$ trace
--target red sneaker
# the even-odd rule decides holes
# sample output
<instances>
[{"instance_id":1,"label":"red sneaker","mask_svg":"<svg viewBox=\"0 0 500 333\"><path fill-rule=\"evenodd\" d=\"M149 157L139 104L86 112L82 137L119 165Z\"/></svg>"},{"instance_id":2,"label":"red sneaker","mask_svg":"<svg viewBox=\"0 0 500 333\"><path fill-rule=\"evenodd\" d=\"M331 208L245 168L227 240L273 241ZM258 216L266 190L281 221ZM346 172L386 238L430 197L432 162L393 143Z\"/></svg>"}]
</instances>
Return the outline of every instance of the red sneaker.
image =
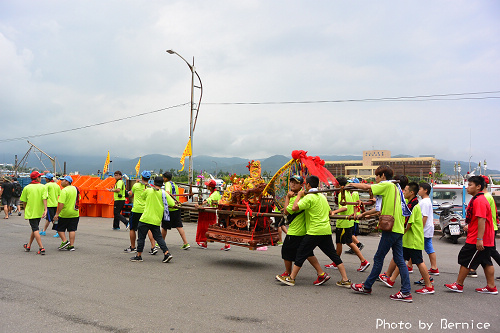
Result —
<instances>
[{"instance_id":1,"label":"red sneaker","mask_svg":"<svg viewBox=\"0 0 500 333\"><path fill-rule=\"evenodd\" d=\"M431 294L435 293L434 287L425 287L425 286L421 289L419 289L415 291L416 293L421 294Z\"/></svg>"},{"instance_id":2,"label":"red sneaker","mask_svg":"<svg viewBox=\"0 0 500 333\"><path fill-rule=\"evenodd\" d=\"M338 269L337 265L333 262L331 264L325 265L325 269L326 268Z\"/></svg>"},{"instance_id":3,"label":"red sneaker","mask_svg":"<svg viewBox=\"0 0 500 333\"><path fill-rule=\"evenodd\" d=\"M408 302L412 302L412 297L411 293L405 294L403 294L400 290L399 292L393 295L390 295L390 299L393 300Z\"/></svg>"},{"instance_id":4,"label":"red sneaker","mask_svg":"<svg viewBox=\"0 0 500 333\"><path fill-rule=\"evenodd\" d=\"M320 285L324 283L330 279L330 276L326 273L325 272L321 275L318 275L317 280L312 283L315 285Z\"/></svg>"},{"instance_id":5,"label":"red sneaker","mask_svg":"<svg viewBox=\"0 0 500 333\"><path fill-rule=\"evenodd\" d=\"M384 274L379 274L379 279L381 279L381 277L385 277L384 276L389 278L389 275L388 277L387 272L382 273Z\"/></svg>"},{"instance_id":6,"label":"red sneaker","mask_svg":"<svg viewBox=\"0 0 500 333\"><path fill-rule=\"evenodd\" d=\"M363 262L362 262L360 266L357 270L358 272L362 272L366 270L370 265L370 263L366 260Z\"/></svg>"},{"instance_id":7,"label":"red sneaker","mask_svg":"<svg viewBox=\"0 0 500 333\"><path fill-rule=\"evenodd\" d=\"M391 279L387 276L379 276L379 280L385 284L386 286L391 288L393 287L395 282L390 280Z\"/></svg>"},{"instance_id":8,"label":"red sneaker","mask_svg":"<svg viewBox=\"0 0 500 333\"><path fill-rule=\"evenodd\" d=\"M462 293L463 291L463 285L460 285L455 282L451 284L445 284L444 286L450 290L456 292Z\"/></svg>"},{"instance_id":9,"label":"red sneaker","mask_svg":"<svg viewBox=\"0 0 500 333\"><path fill-rule=\"evenodd\" d=\"M413 268L414 267L410 266L407 265L408 270L409 274L412 274L413 272Z\"/></svg>"},{"instance_id":10,"label":"red sneaker","mask_svg":"<svg viewBox=\"0 0 500 333\"><path fill-rule=\"evenodd\" d=\"M198 246L203 249L207 249L207 243L200 242L196 244L198 245Z\"/></svg>"},{"instance_id":11,"label":"red sneaker","mask_svg":"<svg viewBox=\"0 0 500 333\"><path fill-rule=\"evenodd\" d=\"M430 275L434 275L438 276L439 274L439 270L437 269L432 269L432 268L428 270L428 274Z\"/></svg>"},{"instance_id":12,"label":"red sneaker","mask_svg":"<svg viewBox=\"0 0 500 333\"><path fill-rule=\"evenodd\" d=\"M225 244L224 247L223 247L219 250L228 251L232 248L231 247L229 244Z\"/></svg>"},{"instance_id":13,"label":"red sneaker","mask_svg":"<svg viewBox=\"0 0 500 333\"><path fill-rule=\"evenodd\" d=\"M498 294L498 291L496 286L493 288L489 288L491 287L487 286L483 288L479 288L475 289L476 292L488 294L494 294L494 295Z\"/></svg>"},{"instance_id":14,"label":"red sneaker","mask_svg":"<svg viewBox=\"0 0 500 333\"><path fill-rule=\"evenodd\" d=\"M365 289L363 283L361 284L351 284L351 289L356 292L369 295L370 293L371 295L371 289Z\"/></svg>"}]
</instances>

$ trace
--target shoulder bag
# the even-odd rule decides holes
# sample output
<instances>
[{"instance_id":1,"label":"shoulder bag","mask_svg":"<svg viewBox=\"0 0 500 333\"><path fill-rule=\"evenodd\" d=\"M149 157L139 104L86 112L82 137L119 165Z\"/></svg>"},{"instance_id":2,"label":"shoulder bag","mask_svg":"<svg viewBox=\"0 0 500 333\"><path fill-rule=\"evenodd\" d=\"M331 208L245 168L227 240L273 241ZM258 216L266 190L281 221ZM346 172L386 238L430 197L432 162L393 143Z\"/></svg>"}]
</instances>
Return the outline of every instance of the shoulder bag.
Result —
<instances>
[{"instance_id":1,"label":"shoulder bag","mask_svg":"<svg viewBox=\"0 0 500 333\"><path fill-rule=\"evenodd\" d=\"M397 195L397 188L395 185L395 192L394 207L393 214L391 215L380 215L379 220L378 229L384 231L392 231L392 229L394 225L394 218L395 210Z\"/></svg>"}]
</instances>

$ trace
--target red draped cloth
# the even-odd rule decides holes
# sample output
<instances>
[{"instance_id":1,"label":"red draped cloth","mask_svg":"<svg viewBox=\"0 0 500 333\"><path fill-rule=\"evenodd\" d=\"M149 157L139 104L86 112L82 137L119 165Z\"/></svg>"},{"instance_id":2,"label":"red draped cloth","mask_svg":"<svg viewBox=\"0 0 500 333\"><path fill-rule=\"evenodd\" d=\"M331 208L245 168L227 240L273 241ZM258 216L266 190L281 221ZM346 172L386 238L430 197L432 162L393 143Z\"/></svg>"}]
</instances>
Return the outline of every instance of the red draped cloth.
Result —
<instances>
[{"instance_id":1,"label":"red draped cloth","mask_svg":"<svg viewBox=\"0 0 500 333\"><path fill-rule=\"evenodd\" d=\"M199 243L203 243L207 241L206 232L208 231L208 227L211 225L215 224L217 222L217 218L215 212L199 211L198 222L197 227L196 238L196 242Z\"/></svg>"}]
</instances>

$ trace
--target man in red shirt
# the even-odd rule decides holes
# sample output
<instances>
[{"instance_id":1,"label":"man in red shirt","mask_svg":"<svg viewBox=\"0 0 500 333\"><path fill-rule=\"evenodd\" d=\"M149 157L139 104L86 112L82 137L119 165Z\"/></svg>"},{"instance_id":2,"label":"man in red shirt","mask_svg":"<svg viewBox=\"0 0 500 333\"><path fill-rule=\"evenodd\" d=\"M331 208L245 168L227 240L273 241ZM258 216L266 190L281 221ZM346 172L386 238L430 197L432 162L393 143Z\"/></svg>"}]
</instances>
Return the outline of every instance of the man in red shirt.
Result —
<instances>
[{"instance_id":1,"label":"man in red shirt","mask_svg":"<svg viewBox=\"0 0 500 333\"><path fill-rule=\"evenodd\" d=\"M482 192L485 186L485 180L480 176L471 176L468 181L467 192L473 196L467 207L466 222L466 231L468 232L465 244L460 251L457 262L461 265L456 282L449 284L445 284L445 287L452 291L462 293L464 280L471 269L476 269L480 265L483 267L487 282L487 286L483 288L477 288L476 291L480 293L495 294L499 294L494 282L494 268L491 261L490 252L494 247L494 232L491 209L489 203Z\"/></svg>"}]
</instances>

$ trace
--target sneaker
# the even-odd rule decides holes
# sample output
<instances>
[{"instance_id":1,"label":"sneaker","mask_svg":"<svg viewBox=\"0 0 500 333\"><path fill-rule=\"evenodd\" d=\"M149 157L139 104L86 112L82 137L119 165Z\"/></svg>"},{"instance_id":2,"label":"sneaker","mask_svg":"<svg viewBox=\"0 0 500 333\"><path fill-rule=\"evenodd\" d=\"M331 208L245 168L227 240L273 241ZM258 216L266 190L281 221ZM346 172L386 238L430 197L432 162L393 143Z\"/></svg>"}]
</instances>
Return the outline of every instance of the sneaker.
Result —
<instances>
[{"instance_id":1,"label":"sneaker","mask_svg":"<svg viewBox=\"0 0 500 333\"><path fill-rule=\"evenodd\" d=\"M143 262L142 256L139 256L137 255L135 256L131 258L130 257L130 261L135 262Z\"/></svg>"},{"instance_id":2,"label":"sneaker","mask_svg":"<svg viewBox=\"0 0 500 333\"><path fill-rule=\"evenodd\" d=\"M44 255L45 255L45 249L44 248L40 248L38 252L37 250L37 254Z\"/></svg>"},{"instance_id":3,"label":"sneaker","mask_svg":"<svg viewBox=\"0 0 500 333\"><path fill-rule=\"evenodd\" d=\"M75 247L71 245L67 247L66 250L69 251L75 251Z\"/></svg>"},{"instance_id":4,"label":"sneaker","mask_svg":"<svg viewBox=\"0 0 500 333\"><path fill-rule=\"evenodd\" d=\"M487 286L483 288L476 288L475 291L480 293L493 294L495 295L499 293L498 292L496 285L494 288L489 288L491 287Z\"/></svg>"},{"instance_id":5,"label":"sneaker","mask_svg":"<svg viewBox=\"0 0 500 333\"><path fill-rule=\"evenodd\" d=\"M231 247L229 244L225 244L224 247L223 247L219 250L228 251L232 248Z\"/></svg>"},{"instance_id":6,"label":"sneaker","mask_svg":"<svg viewBox=\"0 0 500 333\"><path fill-rule=\"evenodd\" d=\"M341 280L336 282L336 285L340 287L351 288L352 284L352 281L348 279L347 281Z\"/></svg>"},{"instance_id":7,"label":"sneaker","mask_svg":"<svg viewBox=\"0 0 500 333\"><path fill-rule=\"evenodd\" d=\"M285 271L285 272L280 275L276 275L275 279L278 281L280 281L280 278L278 277L286 277L290 276L288 272Z\"/></svg>"},{"instance_id":8,"label":"sneaker","mask_svg":"<svg viewBox=\"0 0 500 333\"><path fill-rule=\"evenodd\" d=\"M65 240L67 241L61 243L61 245L57 248L60 250L66 249L70 244L68 240Z\"/></svg>"},{"instance_id":9,"label":"sneaker","mask_svg":"<svg viewBox=\"0 0 500 333\"><path fill-rule=\"evenodd\" d=\"M379 274L379 280L384 277L390 278L389 277L389 275L388 277L387 272L382 273L384 274Z\"/></svg>"},{"instance_id":10,"label":"sneaker","mask_svg":"<svg viewBox=\"0 0 500 333\"><path fill-rule=\"evenodd\" d=\"M21 216L21 212L18 212L18 216Z\"/></svg>"},{"instance_id":11,"label":"sneaker","mask_svg":"<svg viewBox=\"0 0 500 333\"><path fill-rule=\"evenodd\" d=\"M29 248L27 243L25 244L23 244L23 248L25 249L25 252L30 252L30 246Z\"/></svg>"},{"instance_id":12,"label":"sneaker","mask_svg":"<svg viewBox=\"0 0 500 333\"><path fill-rule=\"evenodd\" d=\"M356 244L360 251L364 248L364 244L360 242Z\"/></svg>"},{"instance_id":13,"label":"sneaker","mask_svg":"<svg viewBox=\"0 0 500 333\"><path fill-rule=\"evenodd\" d=\"M275 277L278 281L282 283L290 286L294 286L296 281L289 276L281 276L279 275Z\"/></svg>"},{"instance_id":14,"label":"sneaker","mask_svg":"<svg viewBox=\"0 0 500 333\"><path fill-rule=\"evenodd\" d=\"M411 293L405 294L403 294L400 290L399 292L393 295L390 295L390 299L393 300L408 302L412 302L412 297Z\"/></svg>"},{"instance_id":15,"label":"sneaker","mask_svg":"<svg viewBox=\"0 0 500 333\"><path fill-rule=\"evenodd\" d=\"M428 270L428 274L431 275L433 275L438 276L439 274L439 270L437 269L432 269L432 268Z\"/></svg>"},{"instance_id":16,"label":"sneaker","mask_svg":"<svg viewBox=\"0 0 500 333\"><path fill-rule=\"evenodd\" d=\"M158 253L158 249L155 247L153 248L151 248L151 250L149 252L150 255L156 255Z\"/></svg>"},{"instance_id":17,"label":"sneaker","mask_svg":"<svg viewBox=\"0 0 500 333\"><path fill-rule=\"evenodd\" d=\"M279 241L275 244L278 246L282 246L283 244L283 242Z\"/></svg>"},{"instance_id":18,"label":"sneaker","mask_svg":"<svg viewBox=\"0 0 500 333\"><path fill-rule=\"evenodd\" d=\"M414 284L419 285L425 285L424 279L422 277L419 281L415 281ZM431 284L434 280L431 276L430 279Z\"/></svg>"},{"instance_id":19,"label":"sneaker","mask_svg":"<svg viewBox=\"0 0 500 333\"><path fill-rule=\"evenodd\" d=\"M168 254L165 254L163 259L162 261L163 263L167 263L170 262L173 257L170 253L166 253Z\"/></svg>"},{"instance_id":20,"label":"sneaker","mask_svg":"<svg viewBox=\"0 0 500 333\"><path fill-rule=\"evenodd\" d=\"M312 283L315 285L321 285L330 279L330 276L328 274L324 272L322 275L318 275L317 279Z\"/></svg>"},{"instance_id":21,"label":"sneaker","mask_svg":"<svg viewBox=\"0 0 500 333\"><path fill-rule=\"evenodd\" d=\"M348 248L350 249L344 252L347 254L355 254L353 250L350 248Z\"/></svg>"},{"instance_id":22,"label":"sneaker","mask_svg":"<svg viewBox=\"0 0 500 333\"><path fill-rule=\"evenodd\" d=\"M413 272L413 267L411 266L407 266L409 274L412 274Z\"/></svg>"},{"instance_id":23,"label":"sneaker","mask_svg":"<svg viewBox=\"0 0 500 333\"><path fill-rule=\"evenodd\" d=\"M60 237L59 236L57 232L56 233L53 237L56 238Z\"/></svg>"},{"instance_id":24,"label":"sneaker","mask_svg":"<svg viewBox=\"0 0 500 333\"><path fill-rule=\"evenodd\" d=\"M362 272L366 270L370 265L370 263L366 260L363 262L362 262L360 266L357 270L358 272Z\"/></svg>"},{"instance_id":25,"label":"sneaker","mask_svg":"<svg viewBox=\"0 0 500 333\"><path fill-rule=\"evenodd\" d=\"M128 253L137 252L136 248L132 248L131 246L129 247L125 249L124 248L124 252Z\"/></svg>"},{"instance_id":26,"label":"sneaker","mask_svg":"<svg viewBox=\"0 0 500 333\"><path fill-rule=\"evenodd\" d=\"M120 230L120 228L118 227L116 228L112 228L112 230Z\"/></svg>"},{"instance_id":27,"label":"sneaker","mask_svg":"<svg viewBox=\"0 0 500 333\"><path fill-rule=\"evenodd\" d=\"M463 291L463 285L460 285L455 282L451 284L444 284L445 287L450 290L456 292L462 293Z\"/></svg>"},{"instance_id":28,"label":"sneaker","mask_svg":"<svg viewBox=\"0 0 500 333\"><path fill-rule=\"evenodd\" d=\"M196 244L202 249L207 249L207 243L203 243L199 242Z\"/></svg>"},{"instance_id":29,"label":"sneaker","mask_svg":"<svg viewBox=\"0 0 500 333\"><path fill-rule=\"evenodd\" d=\"M371 295L371 289L366 289L365 290L364 285L363 283L361 284L351 284L350 288L354 291L360 293L369 295L370 293ZM338 283L337 284L338 286Z\"/></svg>"},{"instance_id":30,"label":"sneaker","mask_svg":"<svg viewBox=\"0 0 500 333\"><path fill-rule=\"evenodd\" d=\"M476 278L478 277L477 272L475 271L470 270L468 274L467 273L467 277Z\"/></svg>"},{"instance_id":31,"label":"sneaker","mask_svg":"<svg viewBox=\"0 0 500 333\"><path fill-rule=\"evenodd\" d=\"M379 275L379 280L385 284L386 286L391 288L393 287L395 282L390 280L390 278L386 275Z\"/></svg>"},{"instance_id":32,"label":"sneaker","mask_svg":"<svg viewBox=\"0 0 500 333\"><path fill-rule=\"evenodd\" d=\"M434 294L435 292L434 287L425 287L425 286L421 289L415 290L416 293L421 294Z\"/></svg>"},{"instance_id":33,"label":"sneaker","mask_svg":"<svg viewBox=\"0 0 500 333\"><path fill-rule=\"evenodd\" d=\"M190 244L188 243L184 244L181 248L181 249L186 250L188 250L190 248Z\"/></svg>"},{"instance_id":34,"label":"sneaker","mask_svg":"<svg viewBox=\"0 0 500 333\"><path fill-rule=\"evenodd\" d=\"M499 276L495 278L497 279L496 280L500 281L500 276Z\"/></svg>"},{"instance_id":35,"label":"sneaker","mask_svg":"<svg viewBox=\"0 0 500 333\"><path fill-rule=\"evenodd\" d=\"M333 262L331 264L325 265L325 268L338 269L337 265Z\"/></svg>"},{"instance_id":36,"label":"sneaker","mask_svg":"<svg viewBox=\"0 0 500 333\"><path fill-rule=\"evenodd\" d=\"M46 236L46 232L45 231L41 231L38 233L42 236Z\"/></svg>"}]
</instances>

